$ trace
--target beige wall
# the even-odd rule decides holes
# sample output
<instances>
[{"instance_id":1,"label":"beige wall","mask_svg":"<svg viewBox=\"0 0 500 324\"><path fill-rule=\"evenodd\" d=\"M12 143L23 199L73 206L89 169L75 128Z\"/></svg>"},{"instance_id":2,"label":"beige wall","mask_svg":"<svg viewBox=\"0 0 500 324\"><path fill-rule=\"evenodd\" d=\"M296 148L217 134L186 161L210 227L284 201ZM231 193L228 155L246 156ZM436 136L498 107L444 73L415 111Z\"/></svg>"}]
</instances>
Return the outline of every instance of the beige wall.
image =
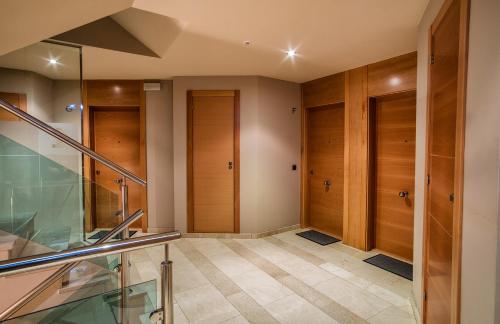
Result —
<instances>
[{"instance_id":1,"label":"beige wall","mask_svg":"<svg viewBox=\"0 0 500 324\"><path fill-rule=\"evenodd\" d=\"M465 139L463 219L462 260L462 300L461 305L462 323L495 323L495 299L497 256L499 187L498 180L499 173L500 87L500 11L500 0L471 0L468 74Z\"/></svg>"},{"instance_id":2,"label":"beige wall","mask_svg":"<svg viewBox=\"0 0 500 324\"><path fill-rule=\"evenodd\" d=\"M297 224L299 220L299 171L291 172L291 165L300 163L300 114L291 115L291 108L300 106L300 89L298 84L253 76L242 77L176 77L173 81L174 186L175 228L186 232L186 91L192 89L200 90L223 89L240 89L240 159L241 163L240 174L240 232L245 233L256 233L270 229Z\"/></svg>"},{"instance_id":3,"label":"beige wall","mask_svg":"<svg viewBox=\"0 0 500 324\"><path fill-rule=\"evenodd\" d=\"M146 133L147 139L148 205L148 226L150 231L158 232L174 230L174 205L173 162L173 125L172 121L173 117L172 100L172 81L161 81L161 91L146 91Z\"/></svg>"},{"instance_id":4,"label":"beige wall","mask_svg":"<svg viewBox=\"0 0 500 324\"><path fill-rule=\"evenodd\" d=\"M499 166L500 144L499 137L500 111L498 104L500 100L500 44L497 33L492 32L500 29L500 2L496 0L471 0L470 32L466 118L466 133L465 152L462 257L462 290L461 313L462 323L498 323L500 318L495 318L495 297L498 311L500 284L498 280L499 242L498 232L499 226ZM418 41L417 114L417 128L415 204L414 263L414 279L413 284L417 305L421 310L423 202L425 174L425 151L427 91L428 28L434 19L444 0L431 0L420 23Z\"/></svg>"}]
</instances>

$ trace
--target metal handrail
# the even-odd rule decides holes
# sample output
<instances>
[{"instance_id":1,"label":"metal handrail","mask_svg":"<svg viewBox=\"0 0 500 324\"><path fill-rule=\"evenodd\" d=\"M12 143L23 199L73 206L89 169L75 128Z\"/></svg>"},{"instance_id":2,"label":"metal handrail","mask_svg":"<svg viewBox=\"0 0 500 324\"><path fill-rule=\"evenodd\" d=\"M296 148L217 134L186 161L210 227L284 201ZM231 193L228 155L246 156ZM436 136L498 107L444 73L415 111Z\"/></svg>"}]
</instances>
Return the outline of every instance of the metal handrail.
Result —
<instances>
[{"instance_id":1,"label":"metal handrail","mask_svg":"<svg viewBox=\"0 0 500 324\"><path fill-rule=\"evenodd\" d=\"M80 262L72 262L64 265L46 279L24 295L13 304L0 313L0 321L8 319L19 310L30 302L51 285L60 278L67 272L74 268ZM124 221L114 228L103 237L89 247L94 247L107 242L115 236L123 231L135 221L142 217L145 212L141 209L140 209L131 215ZM10 260L1 262L1 263L8 264ZM56 252L57 253L62 253L66 251ZM39 254L32 257L40 256ZM15 261L20 259L14 259Z\"/></svg>"},{"instance_id":2,"label":"metal handrail","mask_svg":"<svg viewBox=\"0 0 500 324\"><path fill-rule=\"evenodd\" d=\"M35 117L23 111L17 107L4 100L0 99L0 106L11 113L46 133L54 137L77 150L78 151L105 165L114 171L140 185L145 186L147 182L134 174L118 165L92 150L86 147L70 137L61 132Z\"/></svg>"},{"instance_id":3,"label":"metal handrail","mask_svg":"<svg viewBox=\"0 0 500 324\"><path fill-rule=\"evenodd\" d=\"M166 242L181 238L180 231L171 232L138 237L126 240L122 240L89 246L80 247L58 252L51 252L38 255L25 257L4 261L0 261L0 277L36 270L45 269L51 267L88 260L93 258L137 250L166 244Z\"/></svg>"}]
</instances>

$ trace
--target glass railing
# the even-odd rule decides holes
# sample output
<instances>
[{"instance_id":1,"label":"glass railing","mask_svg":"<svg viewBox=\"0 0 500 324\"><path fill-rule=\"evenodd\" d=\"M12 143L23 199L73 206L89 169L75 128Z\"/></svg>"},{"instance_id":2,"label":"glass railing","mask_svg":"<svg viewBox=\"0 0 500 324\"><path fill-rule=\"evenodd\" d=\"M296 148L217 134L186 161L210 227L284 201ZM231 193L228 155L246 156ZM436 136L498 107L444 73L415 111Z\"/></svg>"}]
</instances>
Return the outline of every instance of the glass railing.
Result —
<instances>
[{"instance_id":1,"label":"glass railing","mask_svg":"<svg viewBox=\"0 0 500 324\"><path fill-rule=\"evenodd\" d=\"M0 246L4 249L8 249L7 253L2 253L3 259L20 257L54 251L59 251L95 242L100 235L95 236L97 230L113 228L121 222L120 185L116 182L123 177L104 165L97 162L91 162L87 170L93 173L92 180L83 175L83 158L80 152L29 124L20 120L0 121ZM141 207L136 198L128 206L131 214ZM130 190L135 190L137 185L130 183Z\"/></svg>"},{"instance_id":2,"label":"glass railing","mask_svg":"<svg viewBox=\"0 0 500 324\"><path fill-rule=\"evenodd\" d=\"M110 291L75 300L47 309L10 319L4 322L11 324L20 323L24 324L37 323L42 324L59 323L151 323L150 314L157 309L157 286L156 279L138 284L128 286L127 289L117 289Z\"/></svg>"}]
</instances>

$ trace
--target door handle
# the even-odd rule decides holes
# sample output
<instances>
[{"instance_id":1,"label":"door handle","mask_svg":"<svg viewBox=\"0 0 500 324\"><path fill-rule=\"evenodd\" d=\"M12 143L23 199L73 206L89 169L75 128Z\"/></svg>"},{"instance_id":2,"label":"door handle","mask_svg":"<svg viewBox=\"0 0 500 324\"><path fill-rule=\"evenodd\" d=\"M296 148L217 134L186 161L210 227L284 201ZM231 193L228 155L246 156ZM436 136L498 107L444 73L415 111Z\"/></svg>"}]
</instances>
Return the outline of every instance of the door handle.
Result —
<instances>
[{"instance_id":1,"label":"door handle","mask_svg":"<svg viewBox=\"0 0 500 324\"><path fill-rule=\"evenodd\" d=\"M230 171L233 167L233 163L234 162L230 161L228 163L228 168Z\"/></svg>"},{"instance_id":2,"label":"door handle","mask_svg":"<svg viewBox=\"0 0 500 324\"><path fill-rule=\"evenodd\" d=\"M329 188L332 184L330 180L329 179L325 179L327 180L324 180L323 185L326 187L324 188Z\"/></svg>"},{"instance_id":3,"label":"door handle","mask_svg":"<svg viewBox=\"0 0 500 324\"><path fill-rule=\"evenodd\" d=\"M399 197L402 198L408 198L409 196L409 192L407 191L400 191L399 193Z\"/></svg>"}]
</instances>

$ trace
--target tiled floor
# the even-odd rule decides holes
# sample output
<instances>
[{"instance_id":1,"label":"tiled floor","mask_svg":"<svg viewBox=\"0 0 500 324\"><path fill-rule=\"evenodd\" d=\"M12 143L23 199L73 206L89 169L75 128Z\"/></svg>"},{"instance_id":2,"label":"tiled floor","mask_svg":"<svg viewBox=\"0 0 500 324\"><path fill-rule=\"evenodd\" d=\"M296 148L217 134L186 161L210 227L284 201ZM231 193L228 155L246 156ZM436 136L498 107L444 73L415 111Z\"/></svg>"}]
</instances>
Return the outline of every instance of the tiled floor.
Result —
<instances>
[{"instance_id":1,"label":"tiled floor","mask_svg":"<svg viewBox=\"0 0 500 324\"><path fill-rule=\"evenodd\" d=\"M372 255L337 243L327 246L321 246L297 236L295 230L260 239L238 239L184 238L170 245L170 256L174 265L174 277L175 323L359 323L415 323L409 297L411 293L411 282L361 261ZM160 266L164 253L161 247L132 253L132 275L134 283L154 279L159 280Z\"/></svg>"}]
</instances>

